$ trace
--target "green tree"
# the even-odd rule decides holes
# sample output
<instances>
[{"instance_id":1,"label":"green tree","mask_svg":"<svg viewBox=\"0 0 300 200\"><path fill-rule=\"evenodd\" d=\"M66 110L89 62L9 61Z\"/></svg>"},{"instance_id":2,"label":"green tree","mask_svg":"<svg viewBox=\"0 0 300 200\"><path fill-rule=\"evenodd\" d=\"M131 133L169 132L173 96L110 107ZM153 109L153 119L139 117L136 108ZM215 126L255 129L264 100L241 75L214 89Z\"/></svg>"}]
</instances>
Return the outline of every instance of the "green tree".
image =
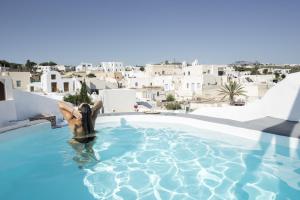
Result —
<instances>
[{"instance_id":1,"label":"green tree","mask_svg":"<svg viewBox=\"0 0 300 200\"><path fill-rule=\"evenodd\" d=\"M79 99L80 103L91 103L91 99L90 98L88 95L88 91L87 86L85 80L84 81L82 84L81 89L79 95Z\"/></svg>"},{"instance_id":2,"label":"green tree","mask_svg":"<svg viewBox=\"0 0 300 200\"><path fill-rule=\"evenodd\" d=\"M263 74L267 74L268 73L268 69L263 69Z\"/></svg>"},{"instance_id":3,"label":"green tree","mask_svg":"<svg viewBox=\"0 0 300 200\"><path fill-rule=\"evenodd\" d=\"M166 101L169 102L175 101L175 97L171 94L168 94L166 98Z\"/></svg>"},{"instance_id":4,"label":"green tree","mask_svg":"<svg viewBox=\"0 0 300 200\"><path fill-rule=\"evenodd\" d=\"M57 65L55 62L51 61L47 62L43 62L38 65L45 66L53 66Z\"/></svg>"},{"instance_id":5,"label":"green tree","mask_svg":"<svg viewBox=\"0 0 300 200\"><path fill-rule=\"evenodd\" d=\"M87 74L88 79L89 78L93 78L97 76L96 75L92 73L91 73Z\"/></svg>"},{"instance_id":6,"label":"green tree","mask_svg":"<svg viewBox=\"0 0 300 200\"><path fill-rule=\"evenodd\" d=\"M275 72L274 75L275 75L275 79L277 79L278 80L280 76L281 75L277 72Z\"/></svg>"},{"instance_id":7,"label":"green tree","mask_svg":"<svg viewBox=\"0 0 300 200\"><path fill-rule=\"evenodd\" d=\"M296 66L291 68L289 73L293 73L300 72L300 66Z\"/></svg>"},{"instance_id":8,"label":"green tree","mask_svg":"<svg viewBox=\"0 0 300 200\"><path fill-rule=\"evenodd\" d=\"M166 109L169 110L177 110L181 109L181 104L178 102L169 102L165 104Z\"/></svg>"},{"instance_id":9,"label":"green tree","mask_svg":"<svg viewBox=\"0 0 300 200\"><path fill-rule=\"evenodd\" d=\"M254 75L259 75L260 73L258 70L259 68L260 67L256 66L255 67L251 69L251 73L249 74Z\"/></svg>"},{"instance_id":10,"label":"green tree","mask_svg":"<svg viewBox=\"0 0 300 200\"><path fill-rule=\"evenodd\" d=\"M145 69L142 65L140 68L140 72L141 70L142 72L146 70Z\"/></svg>"},{"instance_id":11,"label":"green tree","mask_svg":"<svg viewBox=\"0 0 300 200\"><path fill-rule=\"evenodd\" d=\"M226 84L220 88L219 93L219 94L223 96L222 99L224 99L228 97L229 99L230 104L233 105L234 103L234 97L237 96L246 96L245 94L244 87L240 84L235 81L231 81L227 84Z\"/></svg>"},{"instance_id":12,"label":"green tree","mask_svg":"<svg viewBox=\"0 0 300 200\"><path fill-rule=\"evenodd\" d=\"M30 70L34 69L32 68L38 63L33 62L29 60L27 60L25 64L25 68Z\"/></svg>"},{"instance_id":13,"label":"green tree","mask_svg":"<svg viewBox=\"0 0 300 200\"><path fill-rule=\"evenodd\" d=\"M90 104L91 102L91 100L89 96L88 95L87 84L86 86L85 80L82 84L79 94L77 93L74 95L68 95L63 97L64 101L69 102L73 104L78 106L79 105L82 103L86 103Z\"/></svg>"}]
</instances>

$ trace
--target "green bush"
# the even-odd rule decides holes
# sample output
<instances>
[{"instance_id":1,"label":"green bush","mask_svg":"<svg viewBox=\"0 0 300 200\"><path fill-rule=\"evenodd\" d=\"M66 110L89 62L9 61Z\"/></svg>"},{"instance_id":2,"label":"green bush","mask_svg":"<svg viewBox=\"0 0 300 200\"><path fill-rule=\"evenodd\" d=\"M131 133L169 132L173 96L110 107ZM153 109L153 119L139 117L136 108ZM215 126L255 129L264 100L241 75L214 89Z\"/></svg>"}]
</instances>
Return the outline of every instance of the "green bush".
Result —
<instances>
[{"instance_id":1,"label":"green bush","mask_svg":"<svg viewBox=\"0 0 300 200\"><path fill-rule=\"evenodd\" d=\"M169 110L177 110L181 109L181 104L178 102L169 102L165 104L166 109Z\"/></svg>"},{"instance_id":2,"label":"green bush","mask_svg":"<svg viewBox=\"0 0 300 200\"><path fill-rule=\"evenodd\" d=\"M171 94L168 94L166 98L166 101L169 102L175 101L175 97Z\"/></svg>"},{"instance_id":3,"label":"green bush","mask_svg":"<svg viewBox=\"0 0 300 200\"><path fill-rule=\"evenodd\" d=\"M79 94L76 93L75 95L70 95L64 96L63 100L67 102L69 102L77 106L78 105L80 105L82 103L86 103L90 104L91 102L91 100L89 96L88 97L87 87L85 81L82 84L81 89Z\"/></svg>"},{"instance_id":4,"label":"green bush","mask_svg":"<svg viewBox=\"0 0 300 200\"><path fill-rule=\"evenodd\" d=\"M76 94L74 95L68 95L63 97L63 100L67 102L69 102L75 105L76 105L80 104L78 102L78 96L80 95Z\"/></svg>"},{"instance_id":5,"label":"green bush","mask_svg":"<svg viewBox=\"0 0 300 200\"><path fill-rule=\"evenodd\" d=\"M95 78L97 76L95 75L96 74L91 73L87 74L87 77L90 78Z\"/></svg>"}]
</instances>

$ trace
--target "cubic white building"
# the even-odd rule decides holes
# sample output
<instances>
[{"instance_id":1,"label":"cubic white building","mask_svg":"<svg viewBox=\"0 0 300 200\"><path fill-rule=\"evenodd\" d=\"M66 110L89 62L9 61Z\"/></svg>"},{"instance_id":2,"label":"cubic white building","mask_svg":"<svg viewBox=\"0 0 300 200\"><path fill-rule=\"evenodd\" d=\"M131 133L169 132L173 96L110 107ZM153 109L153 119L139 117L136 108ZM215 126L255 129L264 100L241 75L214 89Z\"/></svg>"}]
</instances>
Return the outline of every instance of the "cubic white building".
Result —
<instances>
[{"instance_id":1,"label":"cubic white building","mask_svg":"<svg viewBox=\"0 0 300 200\"><path fill-rule=\"evenodd\" d=\"M125 71L125 68L122 62L101 62L100 66L103 71L108 72L121 72Z\"/></svg>"},{"instance_id":2,"label":"cubic white building","mask_svg":"<svg viewBox=\"0 0 300 200\"><path fill-rule=\"evenodd\" d=\"M193 65L189 65L184 62L183 65L182 72L183 70L183 75L180 82L180 88L176 91L176 95L181 98L191 98L195 95L200 95L202 94L203 76L203 66L199 65L197 60L196 60L191 64Z\"/></svg>"},{"instance_id":3,"label":"cubic white building","mask_svg":"<svg viewBox=\"0 0 300 200\"><path fill-rule=\"evenodd\" d=\"M98 68L96 67L94 68L92 63L80 63L80 64L75 67L77 68L75 68L77 72L82 71L88 71L97 70Z\"/></svg>"},{"instance_id":4,"label":"cubic white building","mask_svg":"<svg viewBox=\"0 0 300 200\"><path fill-rule=\"evenodd\" d=\"M35 71L39 72L43 72L41 73L47 72L58 69L55 67L57 66L47 66L37 65L34 67L38 69Z\"/></svg>"},{"instance_id":5,"label":"cubic white building","mask_svg":"<svg viewBox=\"0 0 300 200\"><path fill-rule=\"evenodd\" d=\"M41 87L43 91L48 93L57 92L65 92L63 93L70 92L74 92L78 89L80 89L81 85L79 81L75 78L62 78L60 73L56 71L49 71L51 72L46 72L42 74L41 79Z\"/></svg>"}]
</instances>

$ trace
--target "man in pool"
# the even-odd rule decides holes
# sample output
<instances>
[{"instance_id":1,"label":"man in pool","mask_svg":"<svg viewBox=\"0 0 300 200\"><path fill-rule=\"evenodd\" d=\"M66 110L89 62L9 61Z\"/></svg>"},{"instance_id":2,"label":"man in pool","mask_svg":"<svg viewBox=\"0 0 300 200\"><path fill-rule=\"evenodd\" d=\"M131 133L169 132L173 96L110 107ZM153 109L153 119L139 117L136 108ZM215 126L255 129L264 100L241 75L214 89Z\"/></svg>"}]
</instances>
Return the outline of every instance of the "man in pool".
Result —
<instances>
[{"instance_id":1,"label":"man in pool","mask_svg":"<svg viewBox=\"0 0 300 200\"><path fill-rule=\"evenodd\" d=\"M87 143L91 141L96 137L94 128L97 115L99 111L102 107L103 106L102 101L97 101L91 109L88 103L83 103L76 109L72 106L66 102L60 101L58 104L61 112L68 123L70 128L72 131L74 135L73 139L72 139L71 143Z\"/></svg>"}]
</instances>

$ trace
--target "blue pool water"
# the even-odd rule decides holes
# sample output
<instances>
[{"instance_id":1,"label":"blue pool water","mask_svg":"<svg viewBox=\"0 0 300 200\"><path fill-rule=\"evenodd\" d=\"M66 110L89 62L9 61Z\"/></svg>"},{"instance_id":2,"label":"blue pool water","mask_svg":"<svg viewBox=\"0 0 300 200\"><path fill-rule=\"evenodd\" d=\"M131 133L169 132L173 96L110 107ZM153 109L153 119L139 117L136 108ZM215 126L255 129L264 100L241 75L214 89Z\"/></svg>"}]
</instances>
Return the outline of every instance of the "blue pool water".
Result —
<instances>
[{"instance_id":1,"label":"blue pool water","mask_svg":"<svg viewBox=\"0 0 300 200\"><path fill-rule=\"evenodd\" d=\"M88 145L71 145L67 142L71 137L71 133L67 127L59 129L50 129L48 125L44 124L12 131L0 135L0 199L28 199L32 200L71 199L175 199L299 199L300 193L300 166L299 151L292 155L287 148L270 144L266 142L258 142L253 148L253 142L215 132L183 126L182 125L141 123L136 124L128 123L123 119L121 123L108 123L95 125L98 131L96 141Z\"/></svg>"}]
</instances>

